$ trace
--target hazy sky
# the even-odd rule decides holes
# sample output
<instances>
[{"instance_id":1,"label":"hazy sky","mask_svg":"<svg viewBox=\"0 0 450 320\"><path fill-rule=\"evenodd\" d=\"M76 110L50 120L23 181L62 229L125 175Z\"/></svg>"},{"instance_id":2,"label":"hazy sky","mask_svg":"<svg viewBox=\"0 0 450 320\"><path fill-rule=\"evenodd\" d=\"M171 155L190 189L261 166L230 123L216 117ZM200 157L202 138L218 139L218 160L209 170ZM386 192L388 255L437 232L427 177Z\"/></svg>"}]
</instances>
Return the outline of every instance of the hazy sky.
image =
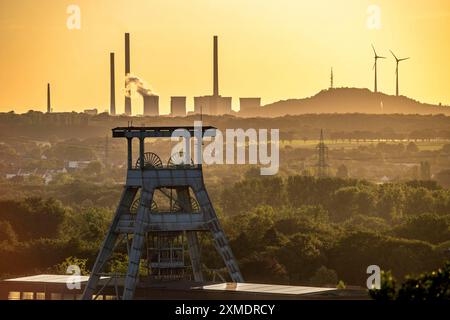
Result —
<instances>
[{"instance_id":1,"label":"hazy sky","mask_svg":"<svg viewBox=\"0 0 450 320\"><path fill-rule=\"evenodd\" d=\"M124 47L124 32L131 32L131 72L144 79L160 97L160 105L162 113L169 113L170 95L184 95L188 97L188 106L193 106L192 96L210 94L212 90L212 35L219 35L220 73L220 94L233 97L233 107L237 110L239 97L261 96L263 103L310 96L329 85L330 66L334 66L336 86L373 88L372 54L371 43L375 45L380 54L390 58L379 63L379 90L392 95L395 91L395 63L388 50L391 49L400 57L411 56L411 60L400 64L400 93L424 102L450 104L450 0L379 0L375 1L355 0L146 0L0 0L0 111L24 112L30 109L45 111L46 107L46 82L52 82L52 104L55 111L79 111L95 107L102 111L109 108L109 52L116 52L116 97L118 114L123 112ZM67 7L73 3L81 8L81 30L67 29ZM375 3L381 10L381 29L369 29L367 25L367 8ZM133 98L133 113L142 113L142 99Z\"/></svg>"}]
</instances>

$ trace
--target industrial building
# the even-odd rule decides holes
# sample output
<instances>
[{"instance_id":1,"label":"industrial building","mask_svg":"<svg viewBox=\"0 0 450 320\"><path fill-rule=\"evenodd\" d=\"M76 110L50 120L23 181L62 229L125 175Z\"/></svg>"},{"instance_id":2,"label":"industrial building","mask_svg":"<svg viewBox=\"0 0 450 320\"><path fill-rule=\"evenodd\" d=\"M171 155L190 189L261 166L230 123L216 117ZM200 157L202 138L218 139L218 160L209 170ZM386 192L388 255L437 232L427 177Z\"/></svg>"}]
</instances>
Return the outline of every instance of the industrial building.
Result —
<instances>
[{"instance_id":1,"label":"industrial building","mask_svg":"<svg viewBox=\"0 0 450 320\"><path fill-rule=\"evenodd\" d=\"M198 97L194 97L194 113L200 114L219 115L227 114L231 113L232 99L231 97L213 96L202 96Z\"/></svg>"},{"instance_id":2,"label":"industrial building","mask_svg":"<svg viewBox=\"0 0 450 320\"><path fill-rule=\"evenodd\" d=\"M143 100L144 104L143 111L144 116L159 116L159 96L157 95L143 95Z\"/></svg>"},{"instance_id":3,"label":"industrial building","mask_svg":"<svg viewBox=\"0 0 450 320\"><path fill-rule=\"evenodd\" d=\"M184 96L172 96L171 99L171 116L178 117L182 117L186 116L186 97Z\"/></svg>"},{"instance_id":4,"label":"industrial building","mask_svg":"<svg viewBox=\"0 0 450 320\"><path fill-rule=\"evenodd\" d=\"M97 115L98 113L98 109L94 108L92 109L86 109L82 112L88 115Z\"/></svg>"}]
</instances>

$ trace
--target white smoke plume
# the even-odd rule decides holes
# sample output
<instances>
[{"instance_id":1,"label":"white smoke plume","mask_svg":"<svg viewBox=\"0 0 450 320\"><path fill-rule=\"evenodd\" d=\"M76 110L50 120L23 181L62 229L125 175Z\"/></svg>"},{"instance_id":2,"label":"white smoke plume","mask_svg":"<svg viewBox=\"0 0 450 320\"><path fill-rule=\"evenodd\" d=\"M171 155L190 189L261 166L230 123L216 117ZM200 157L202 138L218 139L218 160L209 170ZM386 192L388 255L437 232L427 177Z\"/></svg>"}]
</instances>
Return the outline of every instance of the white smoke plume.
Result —
<instances>
[{"instance_id":1,"label":"white smoke plume","mask_svg":"<svg viewBox=\"0 0 450 320\"><path fill-rule=\"evenodd\" d=\"M136 92L142 96L149 96L156 95L145 83L145 82L135 75L129 74L126 76L125 83L126 83L125 94L127 97L131 97L134 92Z\"/></svg>"}]
</instances>

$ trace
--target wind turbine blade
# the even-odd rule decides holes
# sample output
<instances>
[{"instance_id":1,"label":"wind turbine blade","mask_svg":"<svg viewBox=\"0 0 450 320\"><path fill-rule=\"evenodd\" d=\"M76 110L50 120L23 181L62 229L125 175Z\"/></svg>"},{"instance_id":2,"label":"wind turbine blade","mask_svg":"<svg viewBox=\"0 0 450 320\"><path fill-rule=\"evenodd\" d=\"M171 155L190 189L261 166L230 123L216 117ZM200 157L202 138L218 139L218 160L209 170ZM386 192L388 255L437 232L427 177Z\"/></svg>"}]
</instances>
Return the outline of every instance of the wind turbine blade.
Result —
<instances>
[{"instance_id":1,"label":"wind turbine blade","mask_svg":"<svg viewBox=\"0 0 450 320\"><path fill-rule=\"evenodd\" d=\"M386 57L380 56L377 58L386 59Z\"/></svg>"},{"instance_id":2,"label":"wind turbine blade","mask_svg":"<svg viewBox=\"0 0 450 320\"><path fill-rule=\"evenodd\" d=\"M377 54L375 49L372 43L372 47L375 57L377 57Z\"/></svg>"},{"instance_id":3,"label":"wind turbine blade","mask_svg":"<svg viewBox=\"0 0 450 320\"><path fill-rule=\"evenodd\" d=\"M404 58L398 60L400 61L403 61L408 60L411 58L409 57L408 58Z\"/></svg>"},{"instance_id":4,"label":"wind turbine blade","mask_svg":"<svg viewBox=\"0 0 450 320\"><path fill-rule=\"evenodd\" d=\"M391 49L390 51L392 55L393 55L397 62L399 60L396 56L392 51Z\"/></svg>"}]
</instances>

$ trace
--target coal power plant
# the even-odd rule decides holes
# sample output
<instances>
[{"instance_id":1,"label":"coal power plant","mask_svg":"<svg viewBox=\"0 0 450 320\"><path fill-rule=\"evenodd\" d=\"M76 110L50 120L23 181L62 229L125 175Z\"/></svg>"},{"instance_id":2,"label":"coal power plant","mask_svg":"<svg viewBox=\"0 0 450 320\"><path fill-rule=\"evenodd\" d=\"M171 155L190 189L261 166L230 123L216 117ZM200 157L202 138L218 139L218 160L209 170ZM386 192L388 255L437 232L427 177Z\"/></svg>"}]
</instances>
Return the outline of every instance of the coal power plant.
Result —
<instances>
[{"instance_id":1,"label":"coal power plant","mask_svg":"<svg viewBox=\"0 0 450 320\"><path fill-rule=\"evenodd\" d=\"M131 74L130 33L125 33L124 53L125 59L125 83L124 114L132 117L132 107L131 98L134 87L129 84L137 85L137 92L143 97L143 116L160 116L159 103L159 97L146 87L144 81ZM194 114L221 115L232 113L232 97L225 97L220 95L219 88L219 53L218 36L213 36L213 82L212 95L198 96L194 98ZM187 115L187 100L186 96L172 96L170 102L170 116L177 117L182 117ZM115 53L111 51L110 56L110 115L117 115L115 96ZM261 105L261 98L240 98L241 112L249 114L256 111ZM50 96L50 88L48 88L48 100ZM48 112L51 112L49 105ZM49 99L48 104L51 104Z\"/></svg>"},{"instance_id":2,"label":"coal power plant","mask_svg":"<svg viewBox=\"0 0 450 320\"><path fill-rule=\"evenodd\" d=\"M209 96L194 97L194 112L199 113L213 115L220 115L227 114L231 113L232 99L231 97L224 97L220 96L219 91L219 72L218 45L218 37L214 35L213 40L213 95Z\"/></svg>"}]
</instances>

